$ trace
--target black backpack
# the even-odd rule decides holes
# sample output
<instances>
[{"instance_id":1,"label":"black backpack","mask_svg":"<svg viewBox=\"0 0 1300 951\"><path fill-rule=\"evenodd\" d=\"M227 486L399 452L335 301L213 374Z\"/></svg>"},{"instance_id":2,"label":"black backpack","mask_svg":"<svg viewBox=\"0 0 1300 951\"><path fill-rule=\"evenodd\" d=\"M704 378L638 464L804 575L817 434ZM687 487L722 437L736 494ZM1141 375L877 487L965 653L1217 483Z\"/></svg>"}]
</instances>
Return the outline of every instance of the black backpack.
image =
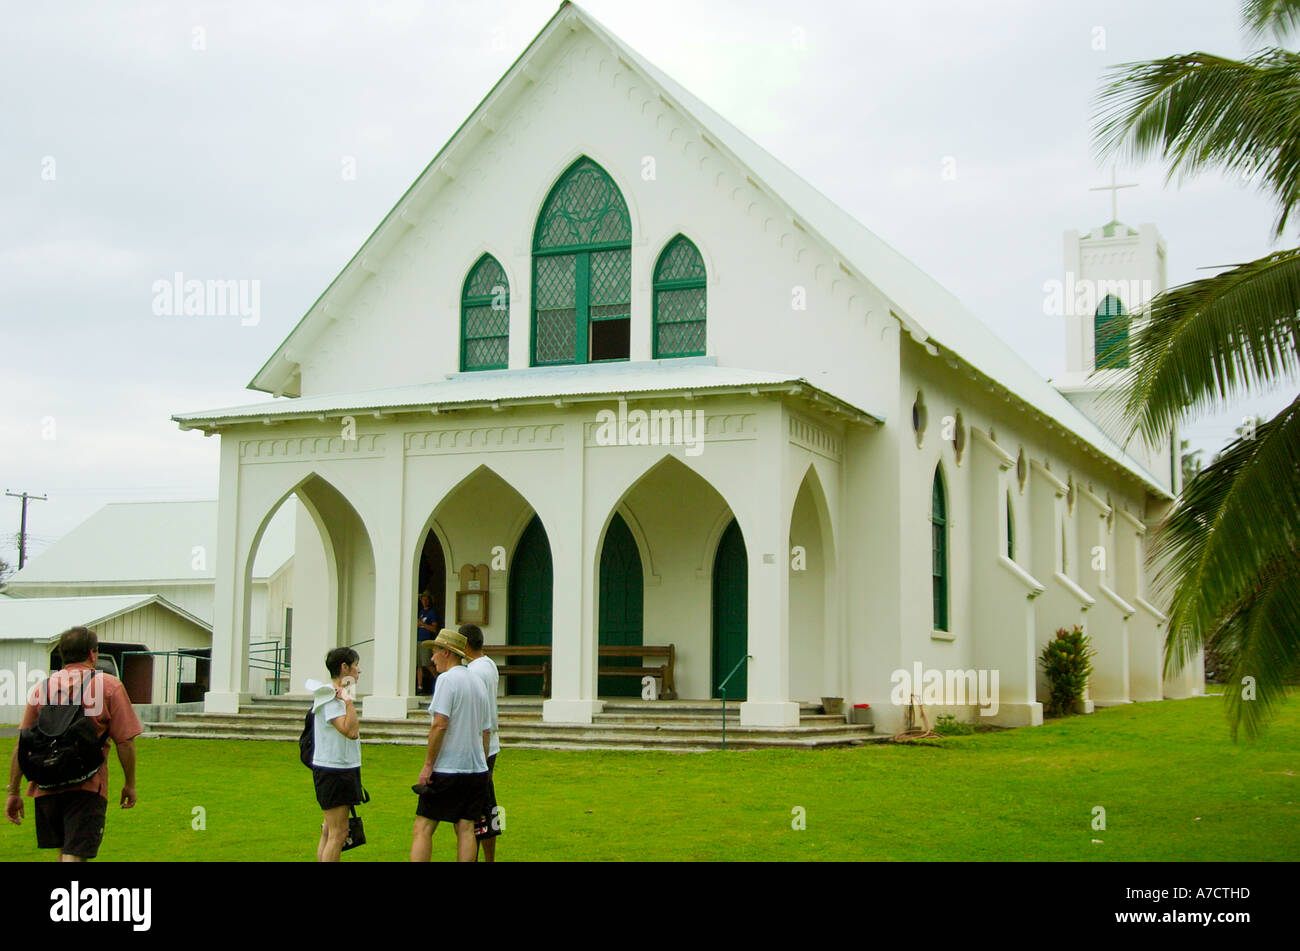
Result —
<instances>
[{"instance_id":1,"label":"black backpack","mask_svg":"<svg viewBox=\"0 0 1300 951\"><path fill-rule=\"evenodd\" d=\"M314 729L315 721L314 706L307 711L305 718L304 726L299 738L300 758L303 765L309 768L313 768L314 748Z\"/></svg>"},{"instance_id":2,"label":"black backpack","mask_svg":"<svg viewBox=\"0 0 1300 951\"><path fill-rule=\"evenodd\" d=\"M82 678L80 693L77 704L51 702L50 681L46 679L46 702L40 706L36 724L19 732L18 759L23 774L41 789L57 789L77 785L93 777L104 763L104 745L109 730L100 733L92 720L85 715L84 700L87 685L98 673L94 672Z\"/></svg>"}]
</instances>

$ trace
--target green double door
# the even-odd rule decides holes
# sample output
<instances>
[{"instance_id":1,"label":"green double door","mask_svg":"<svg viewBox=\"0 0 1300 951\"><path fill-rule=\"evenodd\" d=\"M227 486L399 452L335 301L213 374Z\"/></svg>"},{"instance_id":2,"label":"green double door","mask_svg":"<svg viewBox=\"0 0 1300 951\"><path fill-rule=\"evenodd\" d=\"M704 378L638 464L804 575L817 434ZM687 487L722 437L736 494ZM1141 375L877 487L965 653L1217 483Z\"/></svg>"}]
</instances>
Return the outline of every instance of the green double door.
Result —
<instances>
[{"instance_id":1,"label":"green double door","mask_svg":"<svg viewBox=\"0 0 1300 951\"><path fill-rule=\"evenodd\" d=\"M553 572L549 540L539 518L534 516L521 537L511 562L508 586L508 643L512 645L552 645ZM541 676L508 677L508 693L538 696L542 691ZM532 664L532 659L517 658L519 663Z\"/></svg>"},{"instance_id":2,"label":"green double door","mask_svg":"<svg viewBox=\"0 0 1300 951\"><path fill-rule=\"evenodd\" d=\"M747 617L748 575L747 558L743 536L734 518L723 534L718 546L713 567L712 670L712 696L719 699L721 683L747 653ZM727 700L744 700L747 695L747 666L743 664L726 685Z\"/></svg>"},{"instance_id":3,"label":"green double door","mask_svg":"<svg viewBox=\"0 0 1300 951\"><path fill-rule=\"evenodd\" d=\"M600 561L599 586L599 645L643 645L643 575L641 559L634 539L623 518L616 513L607 530ZM598 676L597 696L641 696L641 683L639 677L626 676ZM599 667L641 667L641 657L599 659Z\"/></svg>"}]
</instances>

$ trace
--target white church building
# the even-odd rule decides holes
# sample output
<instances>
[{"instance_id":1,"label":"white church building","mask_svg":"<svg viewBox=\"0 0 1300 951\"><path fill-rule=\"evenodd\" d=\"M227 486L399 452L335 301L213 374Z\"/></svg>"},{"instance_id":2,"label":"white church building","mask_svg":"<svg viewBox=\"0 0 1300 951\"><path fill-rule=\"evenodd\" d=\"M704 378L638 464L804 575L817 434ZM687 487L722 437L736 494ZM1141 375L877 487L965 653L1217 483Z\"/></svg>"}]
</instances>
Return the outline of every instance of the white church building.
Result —
<instances>
[{"instance_id":1,"label":"white church building","mask_svg":"<svg viewBox=\"0 0 1300 951\"><path fill-rule=\"evenodd\" d=\"M1203 688L1195 665L1169 678L1163 674L1164 614L1148 589L1145 541L1178 490L1177 442L1125 451L1095 421L1097 353L1121 362L1115 304L1067 316L1069 372L1056 389L925 274L573 4L566 2L453 136L249 384L276 399L173 417L181 426L221 438L210 712L232 712L257 689L248 680L252 571L267 524L290 495L302 502L294 552L293 685L320 674L327 648L361 644L365 717L402 719L416 701L416 595L430 588L444 626L479 616L488 644L550 646L549 722L588 723L608 696L642 689L636 679L601 676L600 646L673 646L677 697L708 701L725 685L746 726L796 726L801 703L832 697L873 706L878 731L900 725L904 708L891 703L899 671L997 671L997 724L1040 724L1045 691L1036 656L1058 628L1083 624L1098 648L1091 700L1109 704L1193 695ZM1137 233L1115 222L1068 244L1076 281L1145 276L1163 288L1163 244L1149 225ZM538 695L540 683L512 676L509 690Z\"/></svg>"}]
</instances>

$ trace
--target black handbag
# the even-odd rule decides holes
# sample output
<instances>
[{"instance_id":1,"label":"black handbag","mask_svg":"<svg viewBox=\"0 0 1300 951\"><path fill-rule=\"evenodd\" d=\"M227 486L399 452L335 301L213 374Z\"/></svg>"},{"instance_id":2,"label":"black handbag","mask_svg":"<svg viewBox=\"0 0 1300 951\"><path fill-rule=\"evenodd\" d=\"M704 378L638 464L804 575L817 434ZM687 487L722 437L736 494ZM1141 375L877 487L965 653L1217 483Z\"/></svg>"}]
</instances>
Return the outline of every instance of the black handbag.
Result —
<instances>
[{"instance_id":1,"label":"black handbag","mask_svg":"<svg viewBox=\"0 0 1300 951\"><path fill-rule=\"evenodd\" d=\"M350 809L350 814L348 822L348 834L340 850L347 851L366 843L363 821L361 817L357 815L354 804ZM368 792L363 788L362 793L363 797L362 803L370 802Z\"/></svg>"}]
</instances>

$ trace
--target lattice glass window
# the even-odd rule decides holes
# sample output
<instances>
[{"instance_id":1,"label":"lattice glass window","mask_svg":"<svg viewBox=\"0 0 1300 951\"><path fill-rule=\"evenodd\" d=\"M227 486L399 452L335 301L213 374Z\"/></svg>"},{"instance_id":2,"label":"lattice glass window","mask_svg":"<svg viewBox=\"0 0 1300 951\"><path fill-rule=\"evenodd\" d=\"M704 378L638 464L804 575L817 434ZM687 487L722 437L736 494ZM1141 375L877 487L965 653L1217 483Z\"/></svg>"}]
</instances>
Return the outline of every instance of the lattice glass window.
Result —
<instances>
[{"instance_id":1,"label":"lattice glass window","mask_svg":"<svg viewBox=\"0 0 1300 951\"><path fill-rule=\"evenodd\" d=\"M654 274L654 330L653 353L654 358L704 355L706 345L706 275L701 255L695 245L683 235L678 235L669 242L660 255Z\"/></svg>"},{"instance_id":2,"label":"lattice glass window","mask_svg":"<svg viewBox=\"0 0 1300 951\"><path fill-rule=\"evenodd\" d=\"M1129 318L1120 299L1113 295L1107 295L1096 309L1094 322L1095 342L1095 365L1096 369L1109 368L1127 368L1129 364L1128 344L1129 340Z\"/></svg>"},{"instance_id":3,"label":"lattice glass window","mask_svg":"<svg viewBox=\"0 0 1300 951\"><path fill-rule=\"evenodd\" d=\"M932 488L932 578L933 600L933 624L936 631L949 631L948 610L948 573L946 511L946 503L943 478L941 470L936 470Z\"/></svg>"},{"instance_id":4,"label":"lattice glass window","mask_svg":"<svg viewBox=\"0 0 1300 951\"><path fill-rule=\"evenodd\" d=\"M534 267L533 364L538 365L629 359L630 334L630 248L631 230L628 209L616 185L598 165L584 157L573 164L551 190L540 213L534 237Z\"/></svg>"},{"instance_id":5,"label":"lattice glass window","mask_svg":"<svg viewBox=\"0 0 1300 951\"><path fill-rule=\"evenodd\" d=\"M462 292L461 349L460 367L462 371L506 368L508 363L509 303L509 288L505 273L499 262L489 254L484 254L476 263L467 277Z\"/></svg>"}]
</instances>

